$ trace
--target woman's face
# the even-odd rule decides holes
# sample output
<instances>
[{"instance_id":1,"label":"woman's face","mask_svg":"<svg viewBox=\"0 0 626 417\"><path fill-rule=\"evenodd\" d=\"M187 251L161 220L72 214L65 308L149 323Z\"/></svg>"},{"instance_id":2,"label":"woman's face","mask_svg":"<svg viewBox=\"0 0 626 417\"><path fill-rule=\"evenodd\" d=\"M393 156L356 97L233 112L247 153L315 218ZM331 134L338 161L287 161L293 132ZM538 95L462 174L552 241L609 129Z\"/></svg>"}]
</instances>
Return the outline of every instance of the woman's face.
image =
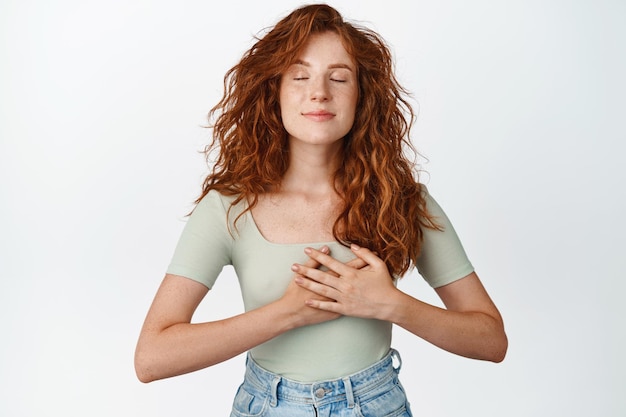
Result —
<instances>
[{"instance_id":1,"label":"woman's face","mask_svg":"<svg viewBox=\"0 0 626 417\"><path fill-rule=\"evenodd\" d=\"M282 121L292 144L296 141L316 145L336 144L349 132L354 122L358 93L358 86L355 63L344 47L338 35L332 32L325 32L311 36L295 63L288 68L281 78L280 91L280 105Z\"/></svg>"}]
</instances>

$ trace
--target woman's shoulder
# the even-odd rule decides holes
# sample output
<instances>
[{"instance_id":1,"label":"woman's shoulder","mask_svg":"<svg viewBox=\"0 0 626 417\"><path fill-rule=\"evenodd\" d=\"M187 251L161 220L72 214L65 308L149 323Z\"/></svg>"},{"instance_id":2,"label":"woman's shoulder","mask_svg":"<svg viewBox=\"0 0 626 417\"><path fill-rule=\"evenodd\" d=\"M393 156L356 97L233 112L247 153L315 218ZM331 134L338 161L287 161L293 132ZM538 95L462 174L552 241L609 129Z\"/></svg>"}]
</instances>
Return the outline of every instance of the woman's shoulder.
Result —
<instances>
[{"instance_id":1,"label":"woman's shoulder","mask_svg":"<svg viewBox=\"0 0 626 417\"><path fill-rule=\"evenodd\" d=\"M217 207L221 206L227 210L237 199L238 195L234 194L226 194L214 189L210 189L205 195L201 197L200 201L198 202L198 206L202 205L209 206ZM242 201L240 201L235 205L241 205Z\"/></svg>"},{"instance_id":2,"label":"woman's shoulder","mask_svg":"<svg viewBox=\"0 0 626 417\"><path fill-rule=\"evenodd\" d=\"M432 215L436 217L441 215L445 215L442 208L434 198L429 191L428 187L424 184L419 183L420 190L427 212Z\"/></svg>"},{"instance_id":3,"label":"woman's shoulder","mask_svg":"<svg viewBox=\"0 0 626 417\"><path fill-rule=\"evenodd\" d=\"M210 217L216 219L222 219L226 222L227 218L231 228L234 224L234 220L239 218L244 213L247 206L244 198L237 201L239 195L224 193L214 189L211 189L202 197L194 209L194 213L197 212L204 217Z\"/></svg>"}]
</instances>

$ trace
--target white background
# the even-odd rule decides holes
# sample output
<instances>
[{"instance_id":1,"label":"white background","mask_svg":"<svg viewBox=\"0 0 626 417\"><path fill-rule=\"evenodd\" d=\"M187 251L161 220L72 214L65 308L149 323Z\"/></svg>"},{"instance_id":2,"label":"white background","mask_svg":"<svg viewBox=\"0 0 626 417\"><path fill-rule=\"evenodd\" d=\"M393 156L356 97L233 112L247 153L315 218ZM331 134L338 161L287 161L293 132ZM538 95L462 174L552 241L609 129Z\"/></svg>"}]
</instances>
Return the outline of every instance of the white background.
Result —
<instances>
[{"instance_id":1,"label":"white background","mask_svg":"<svg viewBox=\"0 0 626 417\"><path fill-rule=\"evenodd\" d=\"M132 354L139 329L207 169L199 151L209 138L204 116L221 96L223 75L252 43L252 36L301 4L297 1L135 1L5 0L0 3L0 299L0 416L225 416L242 375L243 357L196 373L145 385L135 379ZM393 48L400 80L411 92L421 112L413 133L415 143L427 159L423 180L450 216L480 276L504 315L511 344L507 359L496 365L456 357L397 330L394 345L404 354L402 376L416 416L625 416L625 376L624 239L626 235L624 179L626 91L626 3L617 0L529 1L340 1L332 3L348 18L361 21L382 34ZM242 310L234 277L228 272L218 282L195 319L203 321ZM401 287L426 301L437 302L418 274L405 278Z\"/></svg>"}]
</instances>

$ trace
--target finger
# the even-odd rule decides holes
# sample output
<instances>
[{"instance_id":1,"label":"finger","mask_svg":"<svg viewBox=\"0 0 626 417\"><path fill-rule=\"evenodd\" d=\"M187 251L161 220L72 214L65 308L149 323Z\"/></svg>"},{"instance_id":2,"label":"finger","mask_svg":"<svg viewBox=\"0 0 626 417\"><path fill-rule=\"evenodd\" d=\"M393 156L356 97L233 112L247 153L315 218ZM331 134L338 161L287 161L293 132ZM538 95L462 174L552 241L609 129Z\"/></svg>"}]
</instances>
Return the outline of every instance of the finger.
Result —
<instances>
[{"instance_id":1,"label":"finger","mask_svg":"<svg viewBox=\"0 0 626 417\"><path fill-rule=\"evenodd\" d=\"M341 295L338 290L330 286L322 284L314 280L301 276L300 276L295 279L296 284L305 289L322 297L326 299L335 300Z\"/></svg>"},{"instance_id":2,"label":"finger","mask_svg":"<svg viewBox=\"0 0 626 417\"><path fill-rule=\"evenodd\" d=\"M305 248L305 252L310 258L314 259L322 265L326 266L329 270L333 271L339 275L345 275L350 273L355 269L341 262L330 256L312 248Z\"/></svg>"},{"instance_id":3,"label":"finger","mask_svg":"<svg viewBox=\"0 0 626 417\"><path fill-rule=\"evenodd\" d=\"M322 271L316 268L312 268L302 264L292 264L292 271L296 272L300 277L308 278L309 282L316 282L328 287L337 288L341 284L341 280L334 274L332 272Z\"/></svg>"},{"instance_id":4,"label":"finger","mask_svg":"<svg viewBox=\"0 0 626 417\"><path fill-rule=\"evenodd\" d=\"M346 263L347 266L357 269L361 269L368 265L364 260L358 257L357 257Z\"/></svg>"},{"instance_id":5,"label":"finger","mask_svg":"<svg viewBox=\"0 0 626 417\"><path fill-rule=\"evenodd\" d=\"M316 260L310 257L302 264L304 265L311 268L318 268L321 264ZM321 252L325 254L329 254L329 248L325 245L318 250Z\"/></svg>"},{"instance_id":6,"label":"finger","mask_svg":"<svg viewBox=\"0 0 626 417\"><path fill-rule=\"evenodd\" d=\"M360 259L372 266L379 266L383 263L382 259L378 257L375 253L366 248L361 247L353 243L350 248L355 255Z\"/></svg>"},{"instance_id":7,"label":"finger","mask_svg":"<svg viewBox=\"0 0 626 417\"><path fill-rule=\"evenodd\" d=\"M305 304L310 307L331 312L342 314L341 304L334 301L328 301L316 300L312 299L306 301Z\"/></svg>"}]
</instances>

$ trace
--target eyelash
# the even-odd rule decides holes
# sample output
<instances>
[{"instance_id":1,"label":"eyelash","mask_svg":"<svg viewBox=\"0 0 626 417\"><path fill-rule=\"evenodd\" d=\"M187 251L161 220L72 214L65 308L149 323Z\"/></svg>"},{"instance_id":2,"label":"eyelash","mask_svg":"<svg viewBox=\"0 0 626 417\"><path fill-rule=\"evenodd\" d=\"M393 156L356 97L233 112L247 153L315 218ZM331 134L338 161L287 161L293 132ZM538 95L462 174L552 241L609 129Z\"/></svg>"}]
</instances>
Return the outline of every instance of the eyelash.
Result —
<instances>
[{"instance_id":1,"label":"eyelash","mask_svg":"<svg viewBox=\"0 0 626 417\"><path fill-rule=\"evenodd\" d=\"M296 77L292 79L296 81L306 80L310 78L306 77ZM347 80L334 79L332 78L329 80L340 83L345 83Z\"/></svg>"}]
</instances>

